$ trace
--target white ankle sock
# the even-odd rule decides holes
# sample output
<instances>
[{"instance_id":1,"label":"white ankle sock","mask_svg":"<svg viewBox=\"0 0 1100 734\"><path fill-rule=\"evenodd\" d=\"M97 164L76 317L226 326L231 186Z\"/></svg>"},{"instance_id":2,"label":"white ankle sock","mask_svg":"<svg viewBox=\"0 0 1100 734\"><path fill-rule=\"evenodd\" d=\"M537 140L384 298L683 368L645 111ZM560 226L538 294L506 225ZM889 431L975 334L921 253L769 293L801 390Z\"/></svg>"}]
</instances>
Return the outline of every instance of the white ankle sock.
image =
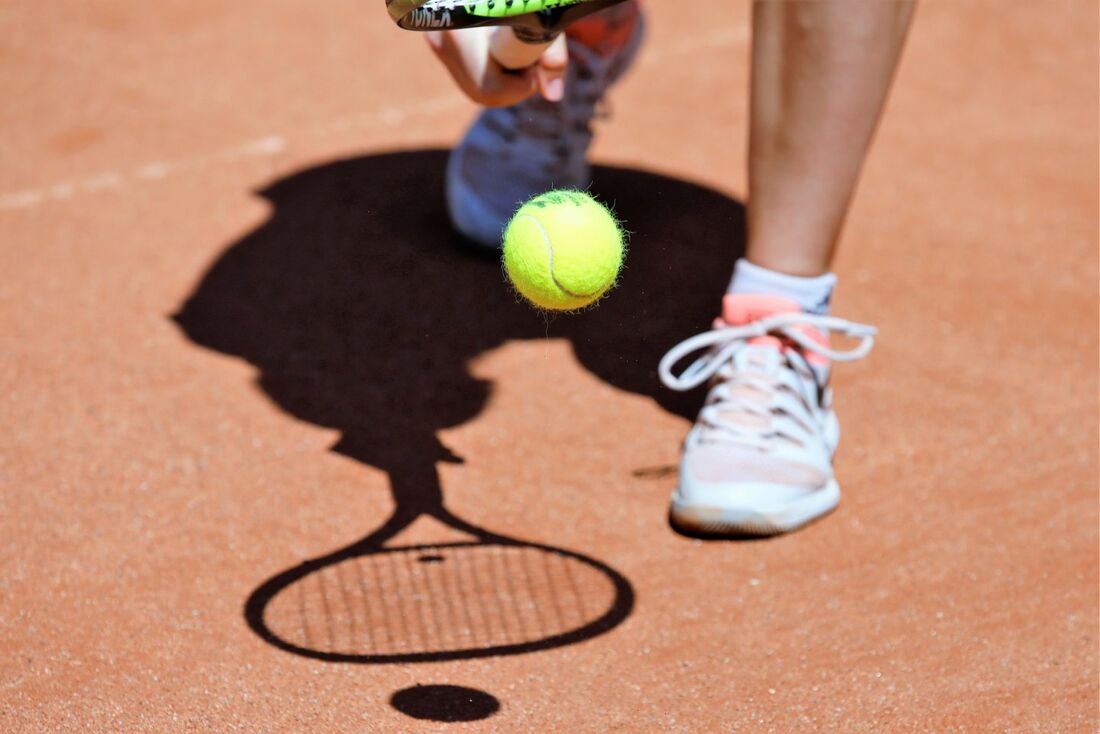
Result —
<instances>
[{"instance_id":1,"label":"white ankle sock","mask_svg":"<svg viewBox=\"0 0 1100 734\"><path fill-rule=\"evenodd\" d=\"M822 315L828 314L830 301L837 279L832 272L813 277L792 276L755 265L742 258L736 262L734 273L727 290L728 293L762 294L782 296L796 301L805 312Z\"/></svg>"}]
</instances>

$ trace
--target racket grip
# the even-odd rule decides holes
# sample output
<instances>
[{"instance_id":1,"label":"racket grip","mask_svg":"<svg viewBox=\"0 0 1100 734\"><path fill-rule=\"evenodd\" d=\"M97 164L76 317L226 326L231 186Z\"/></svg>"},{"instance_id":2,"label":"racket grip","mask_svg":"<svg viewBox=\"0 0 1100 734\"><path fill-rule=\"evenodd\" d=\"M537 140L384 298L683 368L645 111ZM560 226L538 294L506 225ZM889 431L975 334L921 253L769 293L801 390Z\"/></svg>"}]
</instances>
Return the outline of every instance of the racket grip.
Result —
<instances>
[{"instance_id":1,"label":"racket grip","mask_svg":"<svg viewBox=\"0 0 1100 734\"><path fill-rule=\"evenodd\" d=\"M533 43L522 40L517 36L511 27L503 26L495 29L490 40L490 54L494 60L506 69L515 70L523 69L536 64L543 52L550 46L554 39L544 42L537 42Z\"/></svg>"}]
</instances>

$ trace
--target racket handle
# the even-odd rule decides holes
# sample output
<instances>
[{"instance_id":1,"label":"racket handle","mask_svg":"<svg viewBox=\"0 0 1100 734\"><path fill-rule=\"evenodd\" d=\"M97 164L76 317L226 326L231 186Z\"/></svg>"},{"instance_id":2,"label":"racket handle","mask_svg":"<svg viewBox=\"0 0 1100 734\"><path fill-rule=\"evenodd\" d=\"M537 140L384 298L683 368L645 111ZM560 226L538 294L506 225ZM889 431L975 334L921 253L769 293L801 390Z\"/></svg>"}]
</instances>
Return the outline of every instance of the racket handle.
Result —
<instances>
[{"instance_id":1,"label":"racket handle","mask_svg":"<svg viewBox=\"0 0 1100 734\"><path fill-rule=\"evenodd\" d=\"M506 69L519 70L534 65L553 41L531 43L520 39L510 26L502 26L495 29L490 39L490 52L494 60Z\"/></svg>"}]
</instances>

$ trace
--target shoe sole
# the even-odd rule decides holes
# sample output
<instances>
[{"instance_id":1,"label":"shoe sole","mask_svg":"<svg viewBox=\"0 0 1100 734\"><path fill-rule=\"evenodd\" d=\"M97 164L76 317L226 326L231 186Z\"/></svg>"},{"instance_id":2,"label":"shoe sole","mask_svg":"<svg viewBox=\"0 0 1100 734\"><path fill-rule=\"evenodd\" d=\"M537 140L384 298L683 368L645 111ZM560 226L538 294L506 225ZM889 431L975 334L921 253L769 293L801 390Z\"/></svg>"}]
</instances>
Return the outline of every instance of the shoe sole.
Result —
<instances>
[{"instance_id":1,"label":"shoe sole","mask_svg":"<svg viewBox=\"0 0 1100 734\"><path fill-rule=\"evenodd\" d=\"M835 480L831 480L823 488L794 502L770 508L750 507L721 507L692 504L678 498L678 489L673 495L670 511L670 522L675 528L688 534L735 537L742 536L773 536L796 530L829 513L838 506L840 495L839 486Z\"/></svg>"}]
</instances>

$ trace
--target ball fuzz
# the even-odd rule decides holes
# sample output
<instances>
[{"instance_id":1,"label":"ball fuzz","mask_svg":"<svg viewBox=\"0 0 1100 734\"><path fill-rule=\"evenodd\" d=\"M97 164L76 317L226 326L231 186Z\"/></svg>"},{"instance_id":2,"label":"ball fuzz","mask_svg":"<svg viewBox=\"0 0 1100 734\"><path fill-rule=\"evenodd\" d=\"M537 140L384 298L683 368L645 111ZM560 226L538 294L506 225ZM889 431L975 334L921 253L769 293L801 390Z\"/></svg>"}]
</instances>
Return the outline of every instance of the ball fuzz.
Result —
<instances>
[{"instance_id":1,"label":"ball fuzz","mask_svg":"<svg viewBox=\"0 0 1100 734\"><path fill-rule=\"evenodd\" d=\"M566 311L580 309L596 301L614 285L623 261L625 248L622 230L614 216L602 205L586 193L574 190L555 190L536 196L521 206L504 230L503 263L508 277L518 292L534 305L543 309Z\"/></svg>"}]
</instances>

